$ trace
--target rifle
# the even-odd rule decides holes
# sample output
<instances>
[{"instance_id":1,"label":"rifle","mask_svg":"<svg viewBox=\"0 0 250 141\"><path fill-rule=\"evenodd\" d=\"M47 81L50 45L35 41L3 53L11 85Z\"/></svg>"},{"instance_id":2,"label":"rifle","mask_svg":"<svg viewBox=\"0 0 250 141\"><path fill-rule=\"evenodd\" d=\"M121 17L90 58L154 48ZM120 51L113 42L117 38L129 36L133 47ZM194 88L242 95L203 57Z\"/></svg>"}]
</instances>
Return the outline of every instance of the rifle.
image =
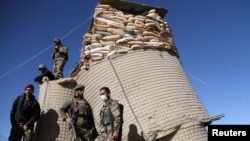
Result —
<instances>
[{"instance_id":1,"label":"rifle","mask_svg":"<svg viewBox=\"0 0 250 141\"><path fill-rule=\"evenodd\" d=\"M77 141L77 137L76 130L74 117L71 113L69 109L68 111L68 114L71 120L70 125L69 129L70 128L72 128L73 135L74 139L74 141Z\"/></svg>"}]
</instances>

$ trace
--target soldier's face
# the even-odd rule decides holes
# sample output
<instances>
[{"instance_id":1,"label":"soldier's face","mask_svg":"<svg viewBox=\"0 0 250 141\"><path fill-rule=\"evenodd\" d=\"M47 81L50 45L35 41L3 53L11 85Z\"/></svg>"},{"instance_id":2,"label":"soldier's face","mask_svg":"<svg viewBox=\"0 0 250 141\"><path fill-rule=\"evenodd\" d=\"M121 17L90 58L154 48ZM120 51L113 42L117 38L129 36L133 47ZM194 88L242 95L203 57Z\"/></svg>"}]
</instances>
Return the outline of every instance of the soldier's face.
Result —
<instances>
[{"instance_id":1,"label":"soldier's face","mask_svg":"<svg viewBox=\"0 0 250 141\"><path fill-rule=\"evenodd\" d=\"M100 96L104 95L109 98L110 97L109 92L108 94L105 90L101 90L99 93Z\"/></svg>"},{"instance_id":2,"label":"soldier's face","mask_svg":"<svg viewBox=\"0 0 250 141\"><path fill-rule=\"evenodd\" d=\"M79 96L83 96L84 92L84 89L79 89L77 90L76 91L77 95Z\"/></svg>"},{"instance_id":3,"label":"soldier's face","mask_svg":"<svg viewBox=\"0 0 250 141\"><path fill-rule=\"evenodd\" d=\"M33 89L28 87L28 88L25 89L25 94L28 96L32 95L34 90Z\"/></svg>"}]
</instances>

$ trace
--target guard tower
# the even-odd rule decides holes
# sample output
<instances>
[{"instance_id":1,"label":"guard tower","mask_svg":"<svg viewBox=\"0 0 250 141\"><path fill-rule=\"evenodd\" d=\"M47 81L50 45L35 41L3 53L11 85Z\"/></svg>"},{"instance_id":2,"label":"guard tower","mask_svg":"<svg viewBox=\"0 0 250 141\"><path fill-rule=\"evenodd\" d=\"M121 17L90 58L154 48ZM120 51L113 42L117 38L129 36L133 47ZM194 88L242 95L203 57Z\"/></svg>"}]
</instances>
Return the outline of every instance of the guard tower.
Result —
<instances>
[{"instance_id":1,"label":"guard tower","mask_svg":"<svg viewBox=\"0 0 250 141\"><path fill-rule=\"evenodd\" d=\"M180 62L178 52L169 25L163 19L167 12L167 9L141 4L117 0L100 0L96 7L91 24L87 33L83 33L82 49L79 60L83 60L84 64L79 70L70 77L54 81L50 81L41 85L40 89L39 100L43 111L43 115L37 125L36 132L36 141L64 141L68 135L67 126L59 116L58 112L60 107L65 100L71 98L73 94L72 88L78 83L85 84L85 98L91 103L93 110L95 119L96 127L99 128L99 111L103 104L100 100L98 93L101 87L106 86L110 88L112 98L117 100L124 105L124 111L123 116L124 120L122 136L123 141L139 140L176 141L184 140L187 141L207 141L207 135L205 126L211 122L209 115L192 87Z\"/></svg>"}]
</instances>

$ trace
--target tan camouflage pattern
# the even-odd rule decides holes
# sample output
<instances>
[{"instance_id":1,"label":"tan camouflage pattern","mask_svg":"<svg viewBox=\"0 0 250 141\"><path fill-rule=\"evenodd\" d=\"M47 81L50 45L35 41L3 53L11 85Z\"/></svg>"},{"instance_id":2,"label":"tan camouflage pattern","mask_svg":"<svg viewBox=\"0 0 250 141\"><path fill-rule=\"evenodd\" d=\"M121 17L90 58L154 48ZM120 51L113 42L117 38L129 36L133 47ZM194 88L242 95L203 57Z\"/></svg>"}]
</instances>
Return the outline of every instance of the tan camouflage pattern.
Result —
<instances>
[{"instance_id":1,"label":"tan camouflage pattern","mask_svg":"<svg viewBox=\"0 0 250 141\"><path fill-rule=\"evenodd\" d=\"M97 141L113 141L112 136L113 131L115 131L119 132L119 131L121 124L121 117L120 117L121 115L118 103L116 100L110 99L110 100L106 102L103 106L103 109L102 107L101 113L104 112L106 107L109 106L112 114L113 116L113 128L112 130L112 125L102 126L101 124L101 126L98 137L94 140Z\"/></svg>"}]
</instances>

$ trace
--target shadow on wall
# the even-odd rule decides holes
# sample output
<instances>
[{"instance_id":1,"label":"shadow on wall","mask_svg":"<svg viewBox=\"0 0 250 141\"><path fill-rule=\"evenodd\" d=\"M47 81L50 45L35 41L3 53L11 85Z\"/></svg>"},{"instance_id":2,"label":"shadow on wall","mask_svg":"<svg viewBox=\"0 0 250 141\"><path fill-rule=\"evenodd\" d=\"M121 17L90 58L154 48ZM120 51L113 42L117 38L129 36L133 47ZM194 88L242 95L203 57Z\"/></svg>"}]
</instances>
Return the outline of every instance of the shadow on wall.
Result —
<instances>
[{"instance_id":1,"label":"shadow on wall","mask_svg":"<svg viewBox=\"0 0 250 141\"><path fill-rule=\"evenodd\" d=\"M55 141L59 134L60 130L60 128L58 124L57 123L59 117L57 113L54 109L49 109L46 113L42 114L38 123L37 122L37 127L35 133L35 138L36 141L40 140L43 141ZM44 124L42 123L46 123L46 125L42 125ZM51 125L49 126L45 126L47 125ZM36 137L40 137L38 138L36 138Z\"/></svg>"},{"instance_id":2,"label":"shadow on wall","mask_svg":"<svg viewBox=\"0 0 250 141\"><path fill-rule=\"evenodd\" d=\"M138 133L136 125L132 124L130 124L129 127L128 137L128 141L145 141L144 137L143 136L141 132L141 135L138 134L137 131Z\"/></svg>"}]
</instances>

